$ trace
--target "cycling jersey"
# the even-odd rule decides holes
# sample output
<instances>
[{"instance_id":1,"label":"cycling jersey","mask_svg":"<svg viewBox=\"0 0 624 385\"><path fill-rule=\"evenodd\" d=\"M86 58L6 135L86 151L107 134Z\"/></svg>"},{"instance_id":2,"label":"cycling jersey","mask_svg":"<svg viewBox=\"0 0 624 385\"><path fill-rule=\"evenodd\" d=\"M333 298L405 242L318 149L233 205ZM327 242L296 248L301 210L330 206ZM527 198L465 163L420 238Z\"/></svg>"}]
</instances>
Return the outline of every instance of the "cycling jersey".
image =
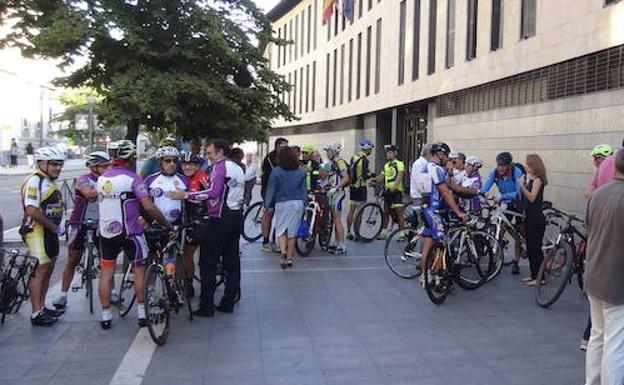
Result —
<instances>
[{"instance_id":1,"label":"cycling jersey","mask_svg":"<svg viewBox=\"0 0 624 385\"><path fill-rule=\"evenodd\" d=\"M101 237L110 239L119 236L131 236L143 234L143 227L139 221L141 209L140 199L148 196L148 192L147 187L141 177L124 166L113 166L97 179L96 189L99 195L99 202L100 224L99 229Z\"/></svg>"},{"instance_id":2,"label":"cycling jersey","mask_svg":"<svg viewBox=\"0 0 624 385\"><path fill-rule=\"evenodd\" d=\"M303 163L305 172L306 188L309 193L315 190L318 184L320 164L319 163L311 159Z\"/></svg>"},{"instance_id":3,"label":"cycling jersey","mask_svg":"<svg viewBox=\"0 0 624 385\"><path fill-rule=\"evenodd\" d=\"M426 167L425 178L429 180L430 185L428 191L423 192L423 198L429 207L435 208L439 208L443 200L442 195L439 190L438 185L446 183L446 178L444 170L440 166L433 162L429 162Z\"/></svg>"},{"instance_id":4,"label":"cycling jersey","mask_svg":"<svg viewBox=\"0 0 624 385\"><path fill-rule=\"evenodd\" d=\"M90 219L96 221L99 219L99 209L97 200L90 200L83 196L79 189L85 187L89 187L95 189L98 177L95 173L89 173L80 176L76 179L75 186L75 195L74 208L68 221L77 223L85 221Z\"/></svg>"},{"instance_id":5,"label":"cycling jersey","mask_svg":"<svg viewBox=\"0 0 624 385\"><path fill-rule=\"evenodd\" d=\"M369 177L369 162L367 157L364 152L360 152L352 156L351 160L352 174L354 180L350 181L352 186L357 188L362 187L366 187L366 181Z\"/></svg>"},{"instance_id":6,"label":"cycling jersey","mask_svg":"<svg viewBox=\"0 0 624 385\"><path fill-rule=\"evenodd\" d=\"M421 156L413 163L410 178L410 196L415 199L422 199L422 191L429 189L430 181L424 178L427 167L429 161Z\"/></svg>"},{"instance_id":7,"label":"cycling jersey","mask_svg":"<svg viewBox=\"0 0 624 385\"><path fill-rule=\"evenodd\" d=\"M498 188L499 192L499 200L512 201L517 197L520 191L517 181L523 176L523 172L519 167L511 166L509 171L503 176L498 175L496 168L489 173L488 177L481 190L483 192L488 192L495 183Z\"/></svg>"},{"instance_id":8,"label":"cycling jersey","mask_svg":"<svg viewBox=\"0 0 624 385\"><path fill-rule=\"evenodd\" d=\"M243 203L245 178L243 170L234 162L223 158L214 164L210 176L209 187L203 190L189 193L187 198L191 200L201 201L208 200L206 215L212 218L221 218L224 211L238 211L242 209Z\"/></svg>"},{"instance_id":9,"label":"cycling jersey","mask_svg":"<svg viewBox=\"0 0 624 385\"><path fill-rule=\"evenodd\" d=\"M160 172L153 174L146 178L145 182L150 196L153 200L155 205L162 213L169 223L174 223L181 219L182 211L182 201L172 199L167 197L167 193L179 190L188 190L188 181L186 177L180 174L176 173L172 175L166 175Z\"/></svg>"},{"instance_id":10,"label":"cycling jersey","mask_svg":"<svg viewBox=\"0 0 624 385\"><path fill-rule=\"evenodd\" d=\"M384 177L385 189L395 188L399 191L403 192L403 182L402 178L399 178L399 173L405 171L405 165L403 161L397 159L385 162L383 173Z\"/></svg>"},{"instance_id":11,"label":"cycling jersey","mask_svg":"<svg viewBox=\"0 0 624 385\"><path fill-rule=\"evenodd\" d=\"M329 178L330 186L335 187L339 185L342 179L342 174L348 171L348 166L347 162L343 159L338 159L333 161L332 162L332 167Z\"/></svg>"},{"instance_id":12,"label":"cycling jersey","mask_svg":"<svg viewBox=\"0 0 624 385\"><path fill-rule=\"evenodd\" d=\"M458 185L462 185L461 184L463 180L466 176L466 174L464 170L453 169L452 176L453 174L453 182Z\"/></svg>"},{"instance_id":13,"label":"cycling jersey","mask_svg":"<svg viewBox=\"0 0 624 385\"><path fill-rule=\"evenodd\" d=\"M465 198L460 196L460 206L463 211L475 215L479 215L481 208L481 204L479 196ZM481 187L482 183L481 176L478 172L472 176L468 176L464 175L463 179L459 182L461 187L473 189L478 191Z\"/></svg>"},{"instance_id":14,"label":"cycling jersey","mask_svg":"<svg viewBox=\"0 0 624 385\"><path fill-rule=\"evenodd\" d=\"M63 207L62 196L55 182L43 173L38 171L27 177L23 183L21 189L21 198L24 209L29 206L41 209L46 217L57 225L60 225L63 213ZM46 229L43 226L24 214L23 223L20 229L20 234L27 245L29 255L33 256L39 259L40 264L50 263L52 259L58 256L59 250L59 242L57 234Z\"/></svg>"},{"instance_id":15,"label":"cycling jersey","mask_svg":"<svg viewBox=\"0 0 624 385\"><path fill-rule=\"evenodd\" d=\"M189 201L187 200L185 204L185 211L187 215L187 221L192 222L201 220L206 214L206 201ZM188 178L188 190L191 192L195 192L207 189L209 186L210 177L202 171L198 171Z\"/></svg>"}]
</instances>

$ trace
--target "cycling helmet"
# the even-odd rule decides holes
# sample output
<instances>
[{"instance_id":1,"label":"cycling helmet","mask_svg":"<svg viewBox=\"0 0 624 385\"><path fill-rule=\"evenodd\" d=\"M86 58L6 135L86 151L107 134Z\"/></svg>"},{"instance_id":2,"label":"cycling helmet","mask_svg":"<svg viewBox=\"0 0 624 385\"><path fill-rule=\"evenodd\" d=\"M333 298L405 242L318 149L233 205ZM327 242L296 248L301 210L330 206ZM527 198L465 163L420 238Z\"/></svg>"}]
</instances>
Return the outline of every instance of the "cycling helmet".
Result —
<instances>
[{"instance_id":1,"label":"cycling helmet","mask_svg":"<svg viewBox=\"0 0 624 385\"><path fill-rule=\"evenodd\" d=\"M35 151L35 161L48 161L52 160L63 161L66 159L65 153L58 148L54 147L43 147Z\"/></svg>"},{"instance_id":2,"label":"cycling helmet","mask_svg":"<svg viewBox=\"0 0 624 385\"><path fill-rule=\"evenodd\" d=\"M160 141L159 143L159 147L163 147L168 146L175 147L176 145L176 141L175 137L171 136L168 136Z\"/></svg>"},{"instance_id":3,"label":"cycling helmet","mask_svg":"<svg viewBox=\"0 0 624 385\"><path fill-rule=\"evenodd\" d=\"M499 165L511 165L511 164L513 160L512 155L508 152L501 152L503 153L499 153L496 157L496 164Z\"/></svg>"},{"instance_id":4,"label":"cycling helmet","mask_svg":"<svg viewBox=\"0 0 624 385\"><path fill-rule=\"evenodd\" d=\"M323 162L320 166L320 170L322 170L326 172L330 172L332 168L332 163L328 162Z\"/></svg>"},{"instance_id":5,"label":"cycling helmet","mask_svg":"<svg viewBox=\"0 0 624 385\"><path fill-rule=\"evenodd\" d=\"M315 151L315 149L313 145L308 144L304 144L301 148L301 151L304 153L311 153Z\"/></svg>"},{"instance_id":6,"label":"cycling helmet","mask_svg":"<svg viewBox=\"0 0 624 385\"><path fill-rule=\"evenodd\" d=\"M374 148L375 146L373 142L371 140L365 139L360 142L359 145L362 150L369 150Z\"/></svg>"},{"instance_id":7,"label":"cycling helmet","mask_svg":"<svg viewBox=\"0 0 624 385\"><path fill-rule=\"evenodd\" d=\"M89 167L93 167L98 166L103 164L107 164L111 162L111 158L108 153L101 151L95 151L88 155L86 159L86 166Z\"/></svg>"},{"instance_id":8,"label":"cycling helmet","mask_svg":"<svg viewBox=\"0 0 624 385\"><path fill-rule=\"evenodd\" d=\"M177 148L170 146L165 146L160 148L159 148L156 153L156 158L161 159L166 157L177 158L179 157L179 152Z\"/></svg>"},{"instance_id":9,"label":"cycling helmet","mask_svg":"<svg viewBox=\"0 0 624 385\"><path fill-rule=\"evenodd\" d=\"M601 145L597 145L592 149L591 154L591 156L594 157L600 156L605 157L609 156L613 154L614 150L612 146L607 144L599 144Z\"/></svg>"},{"instance_id":10,"label":"cycling helmet","mask_svg":"<svg viewBox=\"0 0 624 385\"><path fill-rule=\"evenodd\" d=\"M201 158L196 154L194 154L190 152L186 152L181 155L181 161L184 163L190 163L201 164L202 162Z\"/></svg>"},{"instance_id":11,"label":"cycling helmet","mask_svg":"<svg viewBox=\"0 0 624 385\"><path fill-rule=\"evenodd\" d=\"M392 144L386 144L388 145L384 145L384 150L387 151L392 151L397 152L399 151L397 146Z\"/></svg>"},{"instance_id":12,"label":"cycling helmet","mask_svg":"<svg viewBox=\"0 0 624 385\"><path fill-rule=\"evenodd\" d=\"M121 140L119 141L111 142L108 146L108 152L110 156L114 159L132 159L136 154L136 146L132 141L128 140Z\"/></svg>"},{"instance_id":13,"label":"cycling helmet","mask_svg":"<svg viewBox=\"0 0 624 385\"><path fill-rule=\"evenodd\" d=\"M456 151L452 151L450 152L448 157L451 159L458 159L459 157L459 152Z\"/></svg>"},{"instance_id":14,"label":"cycling helmet","mask_svg":"<svg viewBox=\"0 0 624 385\"><path fill-rule=\"evenodd\" d=\"M341 151L342 147L340 144L334 143L329 143L323 147L323 150L328 151L330 151L338 153Z\"/></svg>"},{"instance_id":15,"label":"cycling helmet","mask_svg":"<svg viewBox=\"0 0 624 385\"><path fill-rule=\"evenodd\" d=\"M440 142L433 142L431 146L431 153L433 154L439 152L441 152L447 155L450 153L450 148L446 143Z\"/></svg>"},{"instance_id":16,"label":"cycling helmet","mask_svg":"<svg viewBox=\"0 0 624 385\"><path fill-rule=\"evenodd\" d=\"M474 167L478 169L482 167L483 164L481 160L478 158L474 156L469 156L468 158L467 156L465 163L473 166Z\"/></svg>"}]
</instances>

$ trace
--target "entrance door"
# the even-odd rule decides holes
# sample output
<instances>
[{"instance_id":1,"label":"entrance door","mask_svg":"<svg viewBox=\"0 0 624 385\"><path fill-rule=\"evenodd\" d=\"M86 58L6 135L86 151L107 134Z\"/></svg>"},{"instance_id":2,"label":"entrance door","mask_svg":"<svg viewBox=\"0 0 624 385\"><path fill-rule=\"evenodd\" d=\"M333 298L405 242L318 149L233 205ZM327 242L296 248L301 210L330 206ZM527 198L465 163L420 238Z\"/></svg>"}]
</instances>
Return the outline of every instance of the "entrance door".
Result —
<instances>
[{"instance_id":1,"label":"entrance door","mask_svg":"<svg viewBox=\"0 0 624 385\"><path fill-rule=\"evenodd\" d=\"M405 150L404 159L409 168L412 164L420 155L422 148L426 142L427 138L427 125L426 112L415 110L413 110L405 114L404 122L403 141Z\"/></svg>"}]
</instances>

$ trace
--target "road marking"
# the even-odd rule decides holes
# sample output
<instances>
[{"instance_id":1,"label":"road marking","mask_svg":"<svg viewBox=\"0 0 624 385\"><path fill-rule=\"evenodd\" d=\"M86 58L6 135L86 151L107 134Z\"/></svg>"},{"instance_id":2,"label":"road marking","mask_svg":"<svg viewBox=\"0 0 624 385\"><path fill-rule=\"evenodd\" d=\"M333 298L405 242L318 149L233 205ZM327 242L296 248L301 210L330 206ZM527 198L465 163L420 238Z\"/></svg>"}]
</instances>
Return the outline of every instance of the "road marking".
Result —
<instances>
[{"instance_id":1,"label":"road marking","mask_svg":"<svg viewBox=\"0 0 624 385\"><path fill-rule=\"evenodd\" d=\"M113 385L140 385L142 382L153 355L156 349L156 344L152 341L147 328L140 328L134 340L117 369L110 384Z\"/></svg>"},{"instance_id":2,"label":"road marking","mask_svg":"<svg viewBox=\"0 0 624 385\"><path fill-rule=\"evenodd\" d=\"M335 257L332 255L318 256L300 257L296 259L302 261L307 260L349 260L368 259L366 258L375 259L379 259L384 257L379 254L377 255L367 255L355 256L357 255L341 256ZM272 256L252 257L246 257L244 251L241 261L260 261L269 259ZM274 256L277 257L280 255L276 253Z\"/></svg>"},{"instance_id":3,"label":"road marking","mask_svg":"<svg viewBox=\"0 0 624 385\"><path fill-rule=\"evenodd\" d=\"M352 271L375 270L383 270L388 268L385 266L365 266L363 267L347 267L325 268L303 268L299 269L289 270L288 269L289 273L306 272L320 272L343 271ZM263 273L271 273L282 272L282 269L274 268L276 269L248 269L242 270L242 273L250 274Z\"/></svg>"}]
</instances>

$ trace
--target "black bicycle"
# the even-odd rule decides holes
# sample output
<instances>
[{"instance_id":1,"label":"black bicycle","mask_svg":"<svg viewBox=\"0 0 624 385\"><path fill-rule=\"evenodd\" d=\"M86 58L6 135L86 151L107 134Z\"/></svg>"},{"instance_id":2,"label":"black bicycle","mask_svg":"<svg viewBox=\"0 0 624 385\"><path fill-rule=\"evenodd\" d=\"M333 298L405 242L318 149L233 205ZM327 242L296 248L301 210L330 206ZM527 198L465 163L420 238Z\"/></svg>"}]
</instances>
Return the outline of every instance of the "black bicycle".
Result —
<instances>
[{"instance_id":1,"label":"black bicycle","mask_svg":"<svg viewBox=\"0 0 624 385\"><path fill-rule=\"evenodd\" d=\"M39 263L38 259L19 252L19 250L10 250L0 249L0 323L4 323L7 314L14 314L18 312L23 302L29 298L27 287L29 279L33 276L36 269Z\"/></svg>"},{"instance_id":2,"label":"black bicycle","mask_svg":"<svg viewBox=\"0 0 624 385\"><path fill-rule=\"evenodd\" d=\"M67 222L65 227L79 226L80 229L86 231L85 249L84 256L84 260L77 266L76 271L80 273L81 279L79 284L72 285L72 291L75 292L85 287L85 294L89 302L89 309L91 314L93 314L94 301L93 282L98 277L99 269L95 264L98 247L95 242L95 238L98 227L98 222L90 219L83 222Z\"/></svg>"},{"instance_id":3,"label":"black bicycle","mask_svg":"<svg viewBox=\"0 0 624 385\"><path fill-rule=\"evenodd\" d=\"M250 242L254 242L258 240L262 237L262 219L264 215L264 205L262 201L258 201L248 207L245 211L243 215L243 223L242 236L246 241Z\"/></svg>"}]
</instances>

